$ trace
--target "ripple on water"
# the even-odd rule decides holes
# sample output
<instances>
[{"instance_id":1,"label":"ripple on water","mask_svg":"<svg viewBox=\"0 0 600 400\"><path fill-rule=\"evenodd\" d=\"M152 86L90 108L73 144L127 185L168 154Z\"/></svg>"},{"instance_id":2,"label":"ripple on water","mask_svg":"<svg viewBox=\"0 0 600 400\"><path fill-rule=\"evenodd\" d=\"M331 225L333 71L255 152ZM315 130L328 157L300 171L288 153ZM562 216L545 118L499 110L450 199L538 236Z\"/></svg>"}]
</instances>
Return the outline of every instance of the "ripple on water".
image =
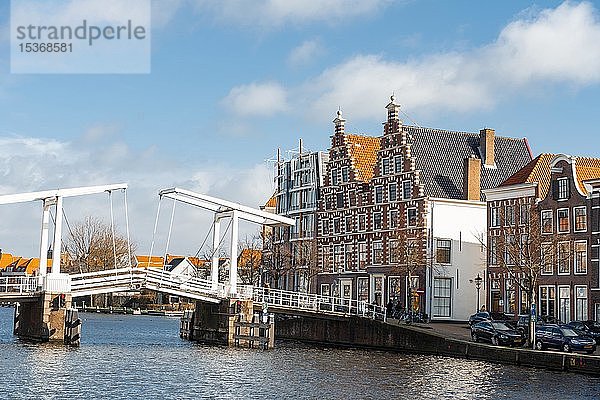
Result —
<instances>
[{"instance_id":1,"label":"ripple on water","mask_svg":"<svg viewBox=\"0 0 600 400\"><path fill-rule=\"evenodd\" d=\"M561 399L600 399L600 378L499 365L478 361L362 350L313 347L295 343L279 343L273 352L198 345L181 340L178 336L178 320L160 317L81 314L84 318L82 347L74 349L62 346L29 344L15 340L12 335L12 309L0 308L0 365L3 375L0 391L0 399L45 399L134 398L189 399L194 398L229 399L378 399L389 398L450 399L522 399L542 394Z\"/></svg>"}]
</instances>

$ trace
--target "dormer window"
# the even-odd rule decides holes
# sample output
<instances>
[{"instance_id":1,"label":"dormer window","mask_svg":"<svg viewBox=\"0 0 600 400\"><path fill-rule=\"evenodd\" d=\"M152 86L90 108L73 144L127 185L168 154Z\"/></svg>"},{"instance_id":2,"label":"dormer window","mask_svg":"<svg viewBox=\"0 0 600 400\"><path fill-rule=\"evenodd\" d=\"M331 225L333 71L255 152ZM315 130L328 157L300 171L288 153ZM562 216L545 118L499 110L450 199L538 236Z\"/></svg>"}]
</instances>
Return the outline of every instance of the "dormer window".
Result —
<instances>
[{"instance_id":1,"label":"dormer window","mask_svg":"<svg viewBox=\"0 0 600 400\"><path fill-rule=\"evenodd\" d=\"M570 197L569 182L568 178L560 178L553 182L554 199L559 200L565 200L569 198Z\"/></svg>"}]
</instances>

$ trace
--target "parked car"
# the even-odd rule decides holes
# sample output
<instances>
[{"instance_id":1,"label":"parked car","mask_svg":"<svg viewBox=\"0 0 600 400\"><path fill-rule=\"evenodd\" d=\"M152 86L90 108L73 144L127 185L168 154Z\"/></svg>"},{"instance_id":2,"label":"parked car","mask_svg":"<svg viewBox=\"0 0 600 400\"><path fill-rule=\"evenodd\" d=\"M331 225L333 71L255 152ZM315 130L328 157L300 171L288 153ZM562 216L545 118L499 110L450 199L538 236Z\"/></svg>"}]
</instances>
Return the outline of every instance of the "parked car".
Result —
<instances>
[{"instance_id":1,"label":"parked car","mask_svg":"<svg viewBox=\"0 0 600 400\"><path fill-rule=\"evenodd\" d=\"M600 323L595 321L591 320L589 321L572 321L566 324L575 330L575 331L581 335L588 336L594 339L597 343L600 339Z\"/></svg>"},{"instance_id":2,"label":"parked car","mask_svg":"<svg viewBox=\"0 0 600 400\"><path fill-rule=\"evenodd\" d=\"M535 342L537 350L543 350L547 348L552 348L559 349L566 352L577 351L584 351L589 354L592 354L596 349L596 342L590 337L580 335L568 325L546 324L536 328L536 338Z\"/></svg>"},{"instance_id":3,"label":"parked car","mask_svg":"<svg viewBox=\"0 0 600 400\"><path fill-rule=\"evenodd\" d=\"M478 312L474 314L469 317L469 325L471 326L479 322L491 320L491 317L489 313L485 311L481 311L483 312Z\"/></svg>"},{"instance_id":4,"label":"parked car","mask_svg":"<svg viewBox=\"0 0 600 400\"><path fill-rule=\"evenodd\" d=\"M530 315L520 315L519 318L516 323L516 327L517 331L524 333L526 337L527 336L529 335L529 329ZM537 316L536 321L536 326L541 325L545 323L543 319L541 317Z\"/></svg>"},{"instance_id":5,"label":"parked car","mask_svg":"<svg viewBox=\"0 0 600 400\"><path fill-rule=\"evenodd\" d=\"M483 321L503 321L511 324L510 318L506 314L498 312L492 312L482 311L474 314L470 316L469 321L469 325L471 326L476 323Z\"/></svg>"},{"instance_id":6,"label":"parked car","mask_svg":"<svg viewBox=\"0 0 600 400\"><path fill-rule=\"evenodd\" d=\"M482 321L471 325L471 336L474 342L481 340L489 341L494 345L522 346L525 340L522 334L518 332L505 322L495 321Z\"/></svg>"}]
</instances>

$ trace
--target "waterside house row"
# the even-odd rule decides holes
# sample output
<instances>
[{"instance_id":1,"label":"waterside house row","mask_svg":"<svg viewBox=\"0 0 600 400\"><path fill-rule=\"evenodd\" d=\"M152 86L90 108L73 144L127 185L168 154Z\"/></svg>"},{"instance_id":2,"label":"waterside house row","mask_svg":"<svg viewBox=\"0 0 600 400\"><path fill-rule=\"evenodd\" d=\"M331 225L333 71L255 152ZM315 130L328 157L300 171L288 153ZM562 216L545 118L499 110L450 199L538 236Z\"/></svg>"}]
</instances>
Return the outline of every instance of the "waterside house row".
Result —
<instances>
[{"instance_id":1,"label":"waterside house row","mask_svg":"<svg viewBox=\"0 0 600 400\"><path fill-rule=\"evenodd\" d=\"M486 205L482 200L482 190L495 187L528 163L532 157L526 140L496 136L493 129L484 129L477 133L458 132L404 125L399 118L400 107L393 98L387 108L387 117L382 135L377 137L345 133L345 122L340 110L334 121L335 128L319 194L315 236L317 244L316 265L317 275L310 291L384 305L389 301L399 301L403 307L426 313L434 319L465 320L475 309L477 291L473 281L478 275L485 276ZM485 284L481 291L482 301L485 297Z\"/></svg>"},{"instance_id":2,"label":"waterside house row","mask_svg":"<svg viewBox=\"0 0 600 400\"><path fill-rule=\"evenodd\" d=\"M559 154L541 154L498 187L485 192L488 208L488 278L490 285L487 301L489 309L510 315L529 314L532 299L536 304L539 315L559 320L565 323L575 320L600 319L600 285L598 271L598 241L600 229L599 206L598 200L600 192L600 159L576 157Z\"/></svg>"}]
</instances>

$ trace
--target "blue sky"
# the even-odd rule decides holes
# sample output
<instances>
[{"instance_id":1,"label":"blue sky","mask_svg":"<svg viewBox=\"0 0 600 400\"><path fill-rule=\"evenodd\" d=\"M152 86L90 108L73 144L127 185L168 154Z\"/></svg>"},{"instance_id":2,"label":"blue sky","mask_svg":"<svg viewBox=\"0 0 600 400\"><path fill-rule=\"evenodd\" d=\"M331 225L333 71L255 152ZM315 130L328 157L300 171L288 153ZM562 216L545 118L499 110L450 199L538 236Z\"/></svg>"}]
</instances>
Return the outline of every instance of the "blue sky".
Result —
<instances>
[{"instance_id":1,"label":"blue sky","mask_svg":"<svg viewBox=\"0 0 600 400\"><path fill-rule=\"evenodd\" d=\"M163 187L179 186L256 206L266 200L273 187L265 160L274 156L276 148L293 149L301 136L307 149L327 150L335 111L341 106L350 131L379 135L386 105L392 91L410 119L422 126L475 132L484 127L495 128L498 135L528 138L534 153L556 152L597 157L596 137L600 123L600 4L594 2L458 1L325 0L310 2L298 0L157 0L153 2L152 73L139 75L10 75L9 44L9 2L0 2L0 188L1 194L122 181L129 182L132 231L141 253L148 250L158 192ZM0 247L29 256L36 251L38 211L30 206L16 228L5 225L0 229ZM188 210L177 214L180 225L174 251L193 254L203 237L208 216ZM0 217L13 221L14 208L1 208Z\"/></svg>"}]
</instances>

